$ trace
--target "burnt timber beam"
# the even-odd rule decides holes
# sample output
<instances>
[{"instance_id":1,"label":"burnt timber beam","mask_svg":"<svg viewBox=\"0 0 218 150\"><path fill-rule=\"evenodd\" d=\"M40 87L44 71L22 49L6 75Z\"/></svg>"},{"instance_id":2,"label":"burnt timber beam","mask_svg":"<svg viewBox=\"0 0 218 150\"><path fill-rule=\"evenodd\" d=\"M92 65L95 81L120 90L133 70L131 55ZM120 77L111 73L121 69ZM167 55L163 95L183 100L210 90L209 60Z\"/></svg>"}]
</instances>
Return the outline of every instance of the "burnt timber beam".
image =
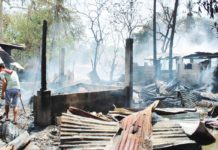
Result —
<instances>
[{"instance_id":1,"label":"burnt timber beam","mask_svg":"<svg viewBox=\"0 0 218 150\"><path fill-rule=\"evenodd\" d=\"M37 92L37 96L34 102L34 121L37 125L41 126L45 126L50 125L52 120L51 115L51 91L48 91L47 89L46 76L46 48L47 22L45 19L43 22L43 29L42 40L42 44L41 67L41 87L40 91Z\"/></svg>"},{"instance_id":2,"label":"burnt timber beam","mask_svg":"<svg viewBox=\"0 0 218 150\"><path fill-rule=\"evenodd\" d=\"M129 106L133 96L133 39L129 38L127 39L126 39L125 56L125 85L127 89L127 93L128 103L127 105Z\"/></svg>"}]
</instances>

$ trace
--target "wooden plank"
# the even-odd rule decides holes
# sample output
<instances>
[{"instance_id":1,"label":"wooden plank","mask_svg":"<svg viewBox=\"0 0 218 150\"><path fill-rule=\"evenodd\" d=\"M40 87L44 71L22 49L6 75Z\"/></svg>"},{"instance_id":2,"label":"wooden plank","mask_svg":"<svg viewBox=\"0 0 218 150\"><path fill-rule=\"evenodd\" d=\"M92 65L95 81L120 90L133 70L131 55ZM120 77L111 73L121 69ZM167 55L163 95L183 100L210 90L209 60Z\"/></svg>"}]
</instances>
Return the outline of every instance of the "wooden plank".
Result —
<instances>
[{"instance_id":1,"label":"wooden plank","mask_svg":"<svg viewBox=\"0 0 218 150\"><path fill-rule=\"evenodd\" d=\"M102 143L107 145L108 143L108 141L102 141L104 140L100 141L88 140L83 141L85 140L81 141L73 141L65 140L64 143L65 144L77 145L80 144L100 144L98 143L102 144Z\"/></svg>"},{"instance_id":2,"label":"wooden plank","mask_svg":"<svg viewBox=\"0 0 218 150\"><path fill-rule=\"evenodd\" d=\"M90 118L96 119L99 120L107 121L107 120L96 116L89 113L85 111L78 108L72 107L71 105L71 108L70 106L68 110L73 114L85 117Z\"/></svg>"},{"instance_id":3,"label":"wooden plank","mask_svg":"<svg viewBox=\"0 0 218 150\"><path fill-rule=\"evenodd\" d=\"M177 124L179 123L168 123L168 121L165 122L167 123L162 123L156 122L158 123L154 124L155 128L182 128ZM171 119L170 121L172 122Z\"/></svg>"},{"instance_id":4,"label":"wooden plank","mask_svg":"<svg viewBox=\"0 0 218 150\"><path fill-rule=\"evenodd\" d=\"M99 137L91 136L63 136L65 137L60 137L61 140L66 140L70 139L71 140L76 140L76 139L80 140L78 139L83 140L87 140L85 139L90 140L106 140L110 141L111 139L111 137L107 137L97 136Z\"/></svg>"},{"instance_id":5,"label":"wooden plank","mask_svg":"<svg viewBox=\"0 0 218 150\"><path fill-rule=\"evenodd\" d=\"M81 126L76 125L76 127L74 124L68 123L63 123L59 126L62 128L68 128L79 129L77 128L82 129L107 129L116 130L120 127L116 126L94 126L96 125L92 126L85 126L81 125Z\"/></svg>"},{"instance_id":6,"label":"wooden plank","mask_svg":"<svg viewBox=\"0 0 218 150\"><path fill-rule=\"evenodd\" d=\"M192 112L196 112L197 109L195 108L155 108L155 112L161 115L177 114L181 113Z\"/></svg>"},{"instance_id":7,"label":"wooden plank","mask_svg":"<svg viewBox=\"0 0 218 150\"><path fill-rule=\"evenodd\" d=\"M183 130L175 130L173 131L163 131L157 132L153 132L152 135L165 135L169 134L173 135L180 134L185 134Z\"/></svg>"},{"instance_id":8,"label":"wooden plank","mask_svg":"<svg viewBox=\"0 0 218 150\"><path fill-rule=\"evenodd\" d=\"M66 128L62 128L59 130L64 131L78 132L82 133L83 132L95 132L93 133L100 132L109 132L116 133L117 130L111 129L112 130L108 129L78 129Z\"/></svg>"},{"instance_id":9,"label":"wooden plank","mask_svg":"<svg viewBox=\"0 0 218 150\"><path fill-rule=\"evenodd\" d=\"M170 134L166 135L151 135L155 138L177 138L180 137L178 138L187 137L187 135L185 134L169 135Z\"/></svg>"},{"instance_id":10,"label":"wooden plank","mask_svg":"<svg viewBox=\"0 0 218 150\"><path fill-rule=\"evenodd\" d=\"M119 124L116 122L109 122L97 120L83 117L84 118L77 117L76 115L72 115L64 113L63 113L61 117L61 121L65 119L65 120L78 121L82 124L88 124L86 123L91 124L103 125L112 126L116 126Z\"/></svg>"},{"instance_id":11,"label":"wooden plank","mask_svg":"<svg viewBox=\"0 0 218 150\"><path fill-rule=\"evenodd\" d=\"M187 137L182 137L180 138L175 138L177 139L171 138L164 138L162 139L158 138L160 139L155 139L153 143L155 144L158 143L162 143L168 141L168 142L172 141L170 142L174 141L172 142L177 141L191 140Z\"/></svg>"},{"instance_id":12,"label":"wooden plank","mask_svg":"<svg viewBox=\"0 0 218 150\"><path fill-rule=\"evenodd\" d=\"M81 133L67 132L61 132L60 135L63 136L73 135L84 136L99 136L99 133ZM114 133L100 133L101 136L113 136L116 134Z\"/></svg>"},{"instance_id":13,"label":"wooden plank","mask_svg":"<svg viewBox=\"0 0 218 150\"><path fill-rule=\"evenodd\" d=\"M104 147L108 144L104 143L95 143L81 144L74 145L70 144L65 144L67 143L63 144L66 145L70 146L70 145L75 148L82 148L95 147L100 147L98 146L103 147ZM61 143L61 145L62 145L62 144Z\"/></svg>"},{"instance_id":14,"label":"wooden plank","mask_svg":"<svg viewBox=\"0 0 218 150\"><path fill-rule=\"evenodd\" d=\"M172 129L172 127L170 131L169 128L162 128L164 129L159 128L157 129L153 129L153 133L158 132L164 132L162 131L169 132L173 131L171 132L176 131L182 131L180 130L184 131L180 128L176 128Z\"/></svg>"},{"instance_id":15,"label":"wooden plank","mask_svg":"<svg viewBox=\"0 0 218 150\"><path fill-rule=\"evenodd\" d=\"M78 150L104 150L105 148L105 146L89 147L80 147L82 146L78 147L80 146L70 145L65 144L63 145L58 146L61 148L70 148Z\"/></svg>"}]
</instances>

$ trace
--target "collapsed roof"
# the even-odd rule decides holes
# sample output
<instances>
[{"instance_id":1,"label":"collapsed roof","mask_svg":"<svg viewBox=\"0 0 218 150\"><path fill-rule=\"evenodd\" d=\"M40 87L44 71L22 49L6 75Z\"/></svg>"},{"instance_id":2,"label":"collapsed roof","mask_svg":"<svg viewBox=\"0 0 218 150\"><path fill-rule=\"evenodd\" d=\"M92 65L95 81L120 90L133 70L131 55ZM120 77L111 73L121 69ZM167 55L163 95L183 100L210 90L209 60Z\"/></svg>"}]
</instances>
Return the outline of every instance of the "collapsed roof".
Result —
<instances>
[{"instance_id":1,"label":"collapsed roof","mask_svg":"<svg viewBox=\"0 0 218 150\"><path fill-rule=\"evenodd\" d=\"M204 52L196 52L196 53L184 56L183 58L188 59L207 59L214 58L218 58L218 52L214 53Z\"/></svg>"}]
</instances>

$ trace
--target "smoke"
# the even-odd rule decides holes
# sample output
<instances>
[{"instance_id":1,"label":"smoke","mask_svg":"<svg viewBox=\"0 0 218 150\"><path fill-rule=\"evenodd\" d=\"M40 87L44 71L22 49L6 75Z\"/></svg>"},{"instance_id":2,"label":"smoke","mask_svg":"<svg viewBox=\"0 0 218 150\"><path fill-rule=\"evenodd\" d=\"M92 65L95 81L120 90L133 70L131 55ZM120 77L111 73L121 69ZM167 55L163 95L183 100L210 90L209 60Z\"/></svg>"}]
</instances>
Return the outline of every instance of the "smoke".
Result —
<instances>
[{"instance_id":1,"label":"smoke","mask_svg":"<svg viewBox=\"0 0 218 150\"><path fill-rule=\"evenodd\" d=\"M40 75L41 77L40 70L40 62L39 57L35 56L34 58L29 59L25 66L23 71L19 73L19 76L21 84L21 95L23 100L26 105L28 104L30 100L33 95L36 95L36 93L40 88Z\"/></svg>"},{"instance_id":2,"label":"smoke","mask_svg":"<svg viewBox=\"0 0 218 150\"><path fill-rule=\"evenodd\" d=\"M84 29L85 35L80 35L81 37L77 39L73 39L67 38L64 41L63 39L67 35L62 31L69 31L68 26L63 24L56 25L58 24L53 25L49 28L48 37L47 54L48 58L47 65L47 80L49 89L58 89L79 83L90 83L88 75L92 71L91 58L93 60L95 43L93 38L91 38L91 34L86 32L88 28L88 24ZM217 41L216 34L211 28L212 21L202 18L196 17L194 26L188 31L190 32L185 32L184 25L178 25L176 30L174 46L173 55L182 56L199 51L210 52L216 52L216 45ZM113 51L114 49L114 44L111 38L110 32L108 32L107 39L106 41L104 38L104 42L100 50L97 67L97 71L101 80L109 82L109 76L111 68L112 61L114 57ZM153 58L153 45L152 41L151 31L148 31L148 33L143 41L139 42L135 38L134 47L134 62L136 62L140 65L144 64L146 58ZM29 63L30 67L26 67L25 73L22 78L27 82L37 82L37 85L31 93L36 93L36 91L40 89L40 56L35 57ZM118 45L119 50L116 63L117 65L114 74L114 80L117 81L121 75L125 72L124 62L124 58L125 52L122 43ZM59 68L60 64L60 54L63 47L65 50L64 64L65 64L64 70L60 77L60 72ZM158 57L164 56L168 57L168 52L163 54L161 51L162 41L158 41L157 50L159 55ZM211 74L211 71L205 71L202 76L210 76L207 74ZM163 31L166 29L160 23L159 25ZM64 80L65 81L60 84L59 82ZM106 82L102 82L102 84L107 84ZM107 26L111 26L110 24L106 24ZM28 88L24 90L28 92ZM165 64L168 65L167 61ZM147 12L149 10L144 10ZM175 69L175 63L174 66Z\"/></svg>"}]
</instances>

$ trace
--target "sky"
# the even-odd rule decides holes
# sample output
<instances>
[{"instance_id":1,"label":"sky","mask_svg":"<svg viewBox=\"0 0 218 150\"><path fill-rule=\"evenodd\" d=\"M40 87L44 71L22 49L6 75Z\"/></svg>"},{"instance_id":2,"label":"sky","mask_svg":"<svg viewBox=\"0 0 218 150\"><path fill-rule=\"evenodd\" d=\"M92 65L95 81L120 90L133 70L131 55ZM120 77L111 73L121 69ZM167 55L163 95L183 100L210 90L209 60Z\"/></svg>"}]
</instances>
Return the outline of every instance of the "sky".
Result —
<instances>
[{"instance_id":1,"label":"sky","mask_svg":"<svg viewBox=\"0 0 218 150\"><path fill-rule=\"evenodd\" d=\"M178 31L175 35L175 39L174 48L173 54L182 56L199 51L210 52L216 52L217 42L217 37L210 40L207 39L206 35L203 31L201 26L197 26L188 34L182 34ZM87 18L83 15L80 16L84 25L84 31L85 33L81 41L78 41L76 46L72 47L75 51L71 54L74 55L70 58L78 59L80 63L76 64L75 67L76 72L79 72L79 69L83 68L80 75L77 75L79 80L83 74L87 74L91 69L91 59L93 56L91 49L93 49L94 43L92 35L90 31L90 23ZM102 54L103 59L99 61L100 65L99 66L100 74L105 77L108 78L109 69L104 66L110 66L109 62L113 57L112 50L109 49L113 43L112 37L110 33L115 32L111 28L110 20L111 18L107 13L103 13L101 20L102 26L105 26L106 32L106 37L105 41L103 45L104 54ZM152 52L153 48L152 40L151 39L145 42L146 47L139 53L135 56L134 61L139 63L139 64L143 65L145 57L151 57L154 56ZM78 10L88 14L87 8L84 3L92 10L91 4L96 0L74 0L72 1L68 0L66 5L70 10L72 6L77 6ZM142 7L138 10L140 15L149 18L147 19L151 19L152 15L153 1L143 0L139 0L137 1L143 3ZM122 42L120 44L120 49L118 61L120 68L116 73L118 74L124 70L120 71L124 64L124 46ZM186 16L187 12L185 9L185 3L189 0L180 0L180 5L178 9L178 18L182 18L182 17ZM24 11L26 10L13 8L12 10L6 3L4 11L11 11L11 13L18 11ZM174 5L174 1L170 0L162 0L162 2L172 8ZM21 6L21 3L16 0L11 0L13 6ZM196 38L200 42L196 44L190 40L192 36L196 36ZM211 20L206 13L202 13L202 17L206 18L209 20ZM168 56L168 53L162 54L159 48L158 54L161 56L165 55ZM157 5L157 11L160 12L161 10L159 5ZM115 2L119 0L112 0L109 2ZM199 7L195 7L196 12ZM28 4L31 1L27 0Z\"/></svg>"}]
</instances>

